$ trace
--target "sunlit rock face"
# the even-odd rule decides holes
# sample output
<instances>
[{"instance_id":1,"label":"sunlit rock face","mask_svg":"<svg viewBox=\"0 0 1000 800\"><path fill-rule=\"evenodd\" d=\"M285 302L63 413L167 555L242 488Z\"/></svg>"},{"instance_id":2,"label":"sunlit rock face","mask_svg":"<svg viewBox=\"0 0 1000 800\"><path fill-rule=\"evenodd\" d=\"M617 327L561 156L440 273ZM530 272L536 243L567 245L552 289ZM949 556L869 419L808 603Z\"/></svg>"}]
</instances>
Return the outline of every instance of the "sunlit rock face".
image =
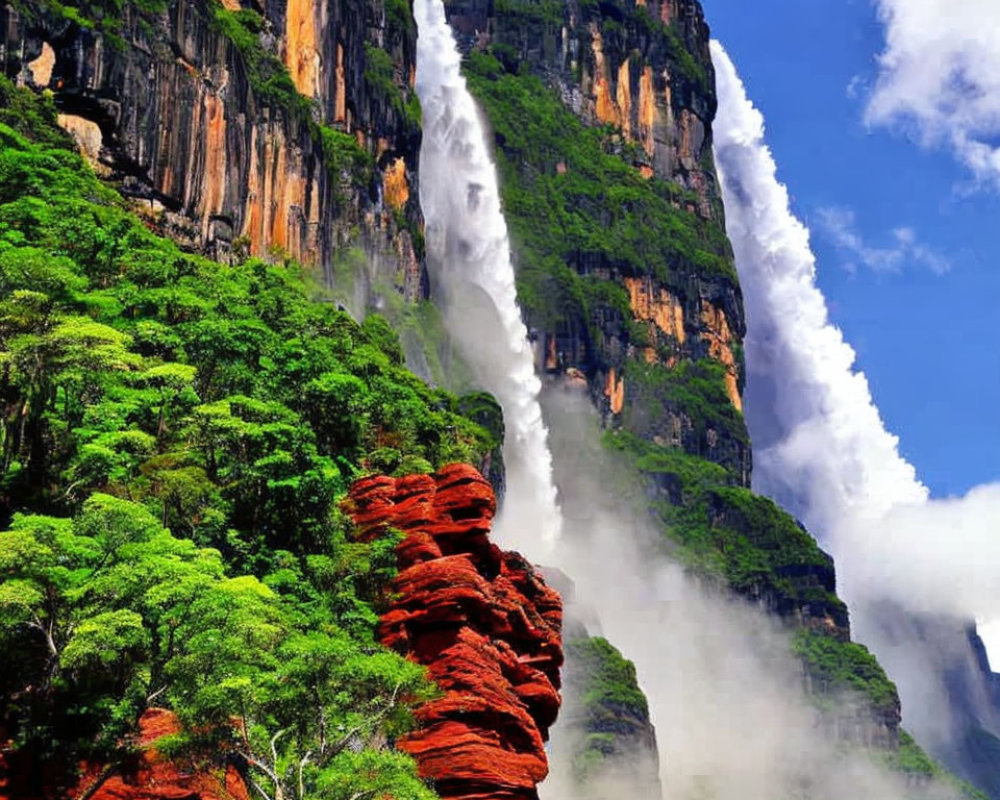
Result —
<instances>
[{"instance_id":1,"label":"sunlit rock face","mask_svg":"<svg viewBox=\"0 0 1000 800\"><path fill-rule=\"evenodd\" d=\"M712 123L716 110L714 73L708 49L708 31L701 5L693 0L655 0L592 4L573 0L544 13L521 1L499 7L484 0L445 0L447 15L463 49L497 56L507 74L537 77L587 128L609 130L601 149L622 158L635 181L647 183L645 191L666 200L667 211L651 212L637 189L615 198L567 187L566 207L574 212L580 209L597 221L588 240L571 221L552 225L551 239L582 241L558 254L576 276L547 274L546 279L520 293L529 327L538 340L537 367L548 376L587 375L590 395L604 415L604 423L714 461L733 471L745 486L750 482L750 451L741 417L743 377L741 341L745 331L742 297L725 235L719 184L712 155ZM493 119L499 154L506 154L526 185L538 191L537 176L559 175L569 185L595 167L592 159L574 159L571 147L562 142L534 142L527 148L510 144L506 124L518 127L516 120ZM713 377L735 412L728 424L708 423L653 386L668 370L683 384L686 365L697 362L723 368ZM505 210L514 233L514 258L524 272L538 273L548 254L525 252L517 229L531 229L533 213L519 225L522 203L505 196ZM627 184L629 175L610 171L599 184ZM643 215L673 220L660 230ZM603 248L594 238L622 243ZM631 230L622 219L630 214L635 218ZM487 116L497 111L484 104Z\"/></svg>"},{"instance_id":2,"label":"sunlit rock face","mask_svg":"<svg viewBox=\"0 0 1000 800\"><path fill-rule=\"evenodd\" d=\"M222 259L251 254L273 259L289 256L332 273L342 250L357 246L373 254L381 273L377 278L416 299L426 286L417 239L422 223L414 190L421 129L411 85L417 46L412 17L389 14L382 2L296 0L245 7L231 1L218 8L202 0L171 0L164 14L146 14L131 4L124 5L115 38L39 10L23 16L8 6L0 11L0 48L15 59L9 65L27 85L52 90L66 124L98 171L116 180L151 225L186 246ZM363 169L353 169L316 123L351 137L365 155ZM255 20L245 28L239 19Z\"/></svg>"},{"instance_id":3,"label":"sunlit rock face","mask_svg":"<svg viewBox=\"0 0 1000 800\"><path fill-rule=\"evenodd\" d=\"M472 467L455 463L432 475L366 478L356 483L345 506L355 521L360 538L371 540L393 527L405 535L397 549L399 572L390 589L391 602L381 619L377 635L384 644L425 665L444 695L417 708L418 729L396 744L417 759L422 776L433 779L436 791L444 798L491 798L497 800L535 800L537 784L549 773L544 744L559 707L559 670L563 659L561 645L562 601L534 568L516 553L502 551L488 539L496 503L491 485Z\"/></svg>"}]
</instances>

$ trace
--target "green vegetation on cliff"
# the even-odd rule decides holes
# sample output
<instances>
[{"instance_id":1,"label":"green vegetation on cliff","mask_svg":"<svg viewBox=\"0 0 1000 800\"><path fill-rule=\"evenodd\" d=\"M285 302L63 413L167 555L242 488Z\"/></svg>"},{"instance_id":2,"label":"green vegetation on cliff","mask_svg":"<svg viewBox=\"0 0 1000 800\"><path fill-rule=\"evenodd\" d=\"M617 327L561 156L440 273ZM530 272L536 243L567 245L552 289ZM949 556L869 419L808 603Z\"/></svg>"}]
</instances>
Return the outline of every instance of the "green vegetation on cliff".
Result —
<instances>
[{"instance_id":1,"label":"green vegetation on cliff","mask_svg":"<svg viewBox=\"0 0 1000 800\"><path fill-rule=\"evenodd\" d=\"M213 27L225 36L240 53L247 73L247 78L262 103L283 108L308 120L311 114L312 105L309 99L299 94L283 62L262 44L261 35L265 27L265 20L259 13L251 9L230 10L217 0L210 0L209 10Z\"/></svg>"},{"instance_id":2,"label":"green vegetation on cliff","mask_svg":"<svg viewBox=\"0 0 1000 800\"><path fill-rule=\"evenodd\" d=\"M237 753L258 782L285 796L363 797L376 788L397 797L430 798L409 760L383 747L409 723L403 701L431 691L420 669L378 646L373 639L377 597L393 571L392 541L353 543L336 505L352 479L371 467L412 468L455 460L479 461L498 445L494 435L459 413L459 399L428 387L405 370L396 336L377 316L359 326L337 309L295 264L269 265L253 259L230 267L186 253L148 231L109 187L102 186L56 127L51 103L0 81L0 518L0 645L8 656L0 670L0 724L41 770L97 757L118 764L144 707L165 704L192 726L172 745L180 754ZM75 776L51 774L53 785L71 784Z\"/></svg>"},{"instance_id":3,"label":"green vegetation on cliff","mask_svg":"<svg viewBox=\"0 0 1000 800\"><path fill-rule=\"evenodd\" d=\"M572 763L574 779L583 785L597 775L608 764L607 759L630 759L638 765L644 757L651 762L645 767L655 764L655 748L646 697L639 687L634 665L604 638L580 636L567 641L564 646L567 659L566 691L570 706L580 718L569 721L582 738L574 747ZM655 765L652 776L642 776L655 784ZM636 785L642 785L639 776L632 776Z\"/></svg>"},{"instance_id":4,"label":"green vegetation on cliff","mask_svg":"<svg viewBox=\"0 0 1000 800\"><path fill-rule=\"evenodd\" d=\"M835 593L833 561L795 520L769 500L737 485L737 478L718 465L675 448L666 448L623 431L606 433L605 446L626 456L656 489L650 508L664 523L667 534L678 545L677 556L701 574L722 578L729 587L743 596L763 601L770 610L786 618L803 611L819 619L828 618L839 627L846 627L848 612Z\"/></svg>"},{"instance_id":5,"label":"green vegetation on cliff","mask_svg":"<svg viewBox=\"0 0 1000 800\"><path fill-rule=\"evenodd\" d=\"M473 51L464 65L470 88L483 107L495 131L504 206L518 260L518 295L531 324L548 325L573 317L585 320L599 336L597 325L606 306L622 313L622 286L590 272L597 265L626 276L652 275L665 286L685 281L690 274L707 274L737 283L726 237L717 223L703 220L681 206L692 199L677 184L658 178L643 179L614 128L586 126L542 80L488 53ZM604 302L609 293L617 302Z\"/></svg>"},{"instance_id":6,"label":"green vegetation on cliff","mask_svg":"<svg viewBox=\"0 0 1000 800\"><path fill-rule=\"evenodd\" d=\"M839 640L811 630L798 630L793 637L793 652L801 659L810 678L813 693L820 698L831 698L850 692L860 695L877 715L884 718L899 718L899 701L896 688L874 656L862 645L852 642Z\"/></svg>"}]
</instances>

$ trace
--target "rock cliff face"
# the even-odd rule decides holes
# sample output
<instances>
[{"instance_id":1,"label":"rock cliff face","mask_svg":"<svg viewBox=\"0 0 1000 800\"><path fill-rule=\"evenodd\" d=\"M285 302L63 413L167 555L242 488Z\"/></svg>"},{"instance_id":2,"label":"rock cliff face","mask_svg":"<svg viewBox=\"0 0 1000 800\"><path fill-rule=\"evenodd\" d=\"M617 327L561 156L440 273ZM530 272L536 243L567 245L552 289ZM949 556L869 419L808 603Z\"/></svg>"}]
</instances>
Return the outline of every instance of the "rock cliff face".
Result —
<instances>
[{"instance_id":1,"label":"rock cliff face","mask_svg":"<svg viewBox=\"0 0 1000 800\"><path fill-rule=\"evenodd\" d=\"M523 151L508 133L498 95L478 92L496 127L498 142L510 161L504 173L526 186L545 187L561 195L570 214L581 212L601 222L594 235L577 239L575 225L554 219L565 246L539 243L515 218L512 227L522 264L556 253L579 276L565 294L576 295L568 313L553 313L567 298L539 303L546 292L522 269L522 298L545 357L539 365L555 375L582 369L609 423L698 454L729 467L742 485L749 483L750 455L741 416L743 309L740 291L722 221L723 213L712 153L711 123L715 113L714 74L708 50L708 32L699 3L690 0L542 3L447 0L451 21L467 49L487 49L510 75L527 69L560 97L566 110L590 129L612 130L592 156L554 141ZM684 363L705 364L731 408L707 425L680 397L665 397L659 384L668 371L683 385L693 380L676 372ZM600 158L608 154L620 157L601 174ZM614 197L600 183L618 183L624 193ZM589 172L597 183L586 189L577 182ZM514 218L522 204L507 201Z\"/></svg>"},{"instance_id":2,"label":"rock cliff face","mask_svg":"<svg viewBox=\"0 0 1000 800\"><path fill-rule=\"evenodd\" d=\"M847 609L837 597L833 562L791 516L750 491L752 453L742 412L744 318L741 293L726 233L712 151L712 127L716 102L707 26L698 0L634 0L551 3L522 0L445 0L450 20L467 55L466 76L494 129L503 200L518 269L518 291L537 348L539 369L568 387L579 386L581 377L604 422L607 443L646 487L647 508L662 521L672 552L711 583L733 591L799 630L812 649L802 646L804 689L817 696L846 689L829 675L855 675L871 699L858 720L830 725L855 743L895 747L900 707L894 688L867 650L850 644ZM566 716L583 718L585 709L567 707ZM635 721L621 717L623 730Z\"/></svg>"},{"instance_id":3,"label":"rock cliff face","mask_svg":"<svg viewBox=\"0 0 1000 800\"><path fill-rule=\"evenodd\" d=\"M659 762L655 730L650 720L647 700L638 684L634 665L604 638L587 636L582 629L566 637L567 666L564 671L564 688L565 707L560 723L572 733L565 745L571 750L570 778L577 787L580 800L618 800L624 787L643 800L662 797L662 789L659 778Z\"/></svg>"},{"instance_id":4,"label":"rock cliff face","mask_svg":"<svg viewBox=\"0 0 1000 800\"><path fill-rule=\"evenodd\" d=\"M243 7L235 0L156 0L120 5L35 3L6 5L0 11L0 61L6 74L33 86L52 90L63 115L59 118L100 172L117 180L152 224L188 246L225 259L247 252L275 259L285 254L325 270L329 278L351 245L367 249L384 279L416 299L423 291L419 212L414 184L419 138L419 111L412 88L416 34L407 4L355 0L319 4L304 0L247 2Z\"/></svg>"},{"instance_id":5,"label":"rock cliff face","mask_svg":"<svg viewBox=\"0 0 1000 800\"><path fill-rule=\"evenodd\" d=\"M444 695L417 708L418 730L396 744L417 759L422 775L433 780L436 791L444 798L478 798L496 800L535 800L536 786L549 772L543 743L559 709L559 668L562 663L561 637L562 605L558 594L546 586L537 572L516 553L504 552L489 542L488 534L496 503L492 488L475 469L454 464L433 475L367 478L356 483L345 506L355 521L360 538L380 537L391 527L405 535L397 548L400 571L392 586L391 601L381 620L377 635L383 643L425 665Z\"/></svg>"}]
</instances>

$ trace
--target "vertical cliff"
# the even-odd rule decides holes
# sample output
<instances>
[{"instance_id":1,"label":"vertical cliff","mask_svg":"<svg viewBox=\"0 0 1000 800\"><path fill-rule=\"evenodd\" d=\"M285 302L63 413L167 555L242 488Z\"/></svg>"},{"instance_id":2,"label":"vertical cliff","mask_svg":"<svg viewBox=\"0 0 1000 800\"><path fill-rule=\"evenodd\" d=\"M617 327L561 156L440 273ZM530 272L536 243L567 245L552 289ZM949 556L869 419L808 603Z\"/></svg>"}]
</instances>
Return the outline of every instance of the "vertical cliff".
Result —
<instances>
[{"instance_id":1,"label":"vertical cliff","mask_svg":"<svg viewBox=\"0 0 1000 800\"><path fill-rule=\"evenodd\" d=\"M419 107L412 89L416 31L407 4L355 0L322 4L300 0L240 4L234 0L164 0L119 4L82 1L76 4L14 2L0 10L0 61L6 74L28 85L53 91L62 125L74 135L99 172L117 182L150 224L188 247L223 259L248 253L274 259L286 256L322 268L330 279L352 245L370 253L381 280L415 299L423 293L421 222L414 182L419 140Z\"/></svg>"},{"instance_id":2,"label":"vertical cliff","mask_svg":"<svg viewBox=\"0 0 1000 800\"><path fill-rule=\"evenodd\" d=\"M643 504L664 526L663 548L710 584L734 592L788 622L803 669L803 688L817 699L851 691L862 699L830 724L830 731L857 743L894 750L899 744L899 703L895 688L866 649L851 643L847 610L837 596L833 562L799 524L770 501L750 492L751 450L742 412L744 316L741 293L727 237L712 152L712 122L717 108L707 26L697 0L550 3L527 0L447 0L448 16L466 52L466 75L493 128L504 203L518 267L518 292L536 344L538 368L570 389L582 382L602 416L605 444L646 489Z\"/></svg>"},{"instance_id":3,"label":"vertical cliff","mask_svg":"<svg viewBox=\"0 0 1000 800\"><path fill-rule=\"evenodd\" d=\"M567 748L570 775L565 777L576 787L575 796L589 800L618 800L625 786L640 799L662 797L655 730L650 721L647 699L639 685L634 666L605 638L587 636L583 630L576 630L566 641L567 664L564 673L564 710L559 722L570 733L561 744Z\"/></svg>"},{"instance_id":4,"label":"vertical cliff","mask_svg":"<svg viewBox=\"0 0 1000 800\"><path fill-rule=\"evenodd\" d=\"M451 21L471 50L468 70L473 87L495 125L509 221L520 258L519 294L544 356L540 365L554 375L581 368L612 427L622 428L725 465L740 485L748 485L750 457L741 411L743 313L741 296L725 231L711 148L711 125L716 103L706 27L698 3L535 3L448 2ZM695 406L704 389L712 391L710 414Z\"/></svg>"}]
</instances>

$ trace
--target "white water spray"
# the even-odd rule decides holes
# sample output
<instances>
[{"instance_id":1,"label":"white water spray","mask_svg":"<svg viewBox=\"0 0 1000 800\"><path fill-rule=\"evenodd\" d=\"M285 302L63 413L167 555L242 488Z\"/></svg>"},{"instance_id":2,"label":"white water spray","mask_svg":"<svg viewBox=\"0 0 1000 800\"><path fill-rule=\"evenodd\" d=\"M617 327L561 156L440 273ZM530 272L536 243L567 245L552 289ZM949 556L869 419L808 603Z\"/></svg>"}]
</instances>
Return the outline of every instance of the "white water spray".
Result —
<instances>
[{"instance_id":1,"label":"white water spray","mask_svg":"<svg viewBox=\"0 0 1000 800\"><path fill-rule=\"evenodd\" d=\"M952 706L944 676L965 672L971 684L984 680L962 629L962 618L1000 619L996 586L1000 576L1000 550L995 533L1000 514L1000 487L980 487L961 500L930 500L913 467L899 454L897 438L886 430L864 375L854 369L855 353L829 319L826 301L816 283L816 264L807 229L791 212L788 190L778 181L776 164L764 140L764 118L752 105L731 61L718 41L711 44L720 108L715 125L715 148L722 178L727 224L746 301L748 332L745 342L748 370L745 413L754 444L754 489L772 497L803 521L835 555L843 596L851 603L856 636L871 646L898 685L903 702L904 721L924 743L947 743ZM962 702L974 706L980 725L1000 728L995 709L971 696ZM898 610L955 615L939 624L911 618Z\"/></svg>"},{"instance_id":2,"label":"white water spray","mask_svg":"<svg viewBox=\"0 0 1000 800\"><path fill-rule=\"evenodd\" d=\"M506 431L504 450L508 489L496 528L501 539L536 559L543 558L561 534L561 515L552 478L551 456L538 399L541 383L535 373L533 353L518 306L506 224L501 210L497 177L487 144L487 133L460 69L461 59L440 0L416 0L415 15L419 31L416 86L423 110L423 141L420 158L420 198L426 222L429 260L436 289L442 296L446 325L484 388L495 394L503 408Z\"/></svg>"}]
</instances>

